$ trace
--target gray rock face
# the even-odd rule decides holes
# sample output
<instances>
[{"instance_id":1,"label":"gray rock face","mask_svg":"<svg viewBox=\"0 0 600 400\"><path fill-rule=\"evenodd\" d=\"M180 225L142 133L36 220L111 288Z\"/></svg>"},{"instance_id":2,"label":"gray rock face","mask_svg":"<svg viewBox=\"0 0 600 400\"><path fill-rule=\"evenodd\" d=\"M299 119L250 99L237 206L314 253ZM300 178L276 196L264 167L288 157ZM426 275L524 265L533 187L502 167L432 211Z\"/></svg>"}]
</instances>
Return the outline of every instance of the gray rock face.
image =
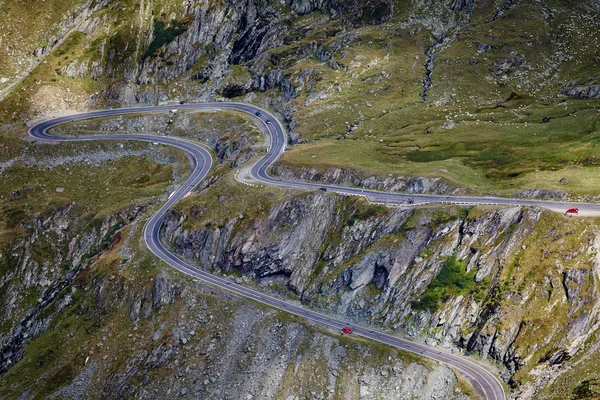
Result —
<instances>
[{"instance_id":1,"label":"gray rock face","mask_svg":"<svg viewBox=\"0 0 600 400\"><path fill-rule=\"evenodd\" d=\"M393 210L384 215L357 219L352 201L320 193L284 199L273 206L267 217L245 222L242 230L235 218L220 229L184 230L185 216L175 212L166 217L164 236L176 252L206 268L227 272L238 271L247 279L252 279L266 290L285 296L288 289L305 304L351 321L381 324L388 328L401 330L412 336L425 337L433 345L460 347L496 361L504 367L503 376L507 379L531 360L526 355L545 347L550 354L543 360L549 367L564 362L582 349L582 343L596 331L591 328L598 313L593 309L595 288L589 285L591 270L578 262L579 256L600 252L600 235L587 232L579 240L588 245L573 248L567 244L573 228L566 220L560 234L555 222L546 227L550 218L537 209L506 208L465 214L456 209L432 210ZM475 279L482 291L477 295L473 292L448 297L437 309L418 309L414 305L451 255L463 261L468 271L476 271ZM550 343L550 335L536 342L534 351L529 344L536 328L527 319L529 301L540 301L550 296L557 313L564 313L568 326L554 337L562 343L558 349L543 343ZM557 274L551 267L545 278L524 285L524 289L505 289L512 278L497 278L514 275L522 266L512 264L525 254L537 254L540 250L543 259L559 253ZM529 248L532 236L548 243ZM364 395L372 393L370 383L361 386ZM378 376L386 376L389 370L377 371ZM559 250L553 250L557 243L563 243ZM531 306L532 312L542 305Z\"/></svg>"},{"instance_id":2,"label":"gray rock face","mask_svg":"<svg viewBox=\"0 0 600 400\"><path fill-rule=\"evenodd\" d=\"M579 86L563 90L562 94L566 96L579 98L584 99L600 99L600 85L593 85L591 86Z\"/></svg>"},{"instance_id":3,"label":"gray rock face","mask_svg":"<svg viewBox=\"0 0 600 400\"><path fill-rule=\"evenodd\" d=\"M453 121L448 121L440 128L448 130L452 130L456 125Z\"/></svg>"},{"instance_id":4,"label":"gray rock face","mask_svg":"<svg viewBox=\"0 0 600 400\"><path fill-rule=\"evenodd\" d=\"M138 215L139 209L132 207L114 216L107 217L99 227L86 232L72 233L83 228L78 224L68 223L81 211L73 203L66 207L61 207L52 215L30 222L31 238L16 243L9 254L2 257L4 262L14 267L2 275L0 285L5 291L1 299L2 309L1 322L18 321L10 331L0 338L0 374L4 374L8 369L23 357L25 344L44 333L52 320L59 317L61 313L72 301L71 292L63 290L72 284L78 272L87 266L88 257L95 254L109 244L107 240L117 227L129 222ZM53 260L49 259L41 263L35 258L33 253L37 240L54 237L56 249L67 249L66 253L62 251L57 251ZM19 281L28 289L41 289L41 296L32 308L23 310L23 297L14 291L19 291ZM68 261L72 265L65 271L59 267ZM46 310L50 305L55 305L51 313ZM19 261L16 255L22 255Z\"/></svg>"},{"instance_id":5,"label":"gray rock face","mask_svg":"<svg viewBox=\"0 0 600 400\"><path fill-rule=\"evenodd\" d=\"M570 196L566 193L558 190L534 189L528 189L517 192L515 196L521 198L530 198L549 199L568 200Z\"/></svg>"},{"instance_id":6,"label":"gray rock face","mask_svg":"<svg viewBox=\"0 0 600 400\"><path fill-rule=\"evenodd\" d=\"M166 270L162 270L154 279L154 286L152 296L152 300L154 308L159 308L164 305L171 304L175 301L176 297L180 294L180 290L178 286L172 286L168 278Z\"/></svg>"},{"instance_id":7,"label":"gray rock face","mask_svg":"<svg viewBox=\"0 0 600 400\"><path fill-rule=\"evenodd\" d=\"M489 52L491 50L491 46L488 44L484 43L480 43L477 45L476 52L479 54L481 54Z\"/></svg>"},{"instance_id":8,"label":"gray rock face","mask_svg":"<svg viewBox=\"0 0 600 400\"><path fill-rule=\"evenodd\" d=\"M57 388L48 398L77 399L98 396L113 399L136 397L230 399L275 399L288 398L333 399L353 396L358 381L365 399L453 398L462 399L456 375L449 369L434 363L426 366L392 349L383 350L359 343L350 344L337 336L313 329L304 324L288 320L287 316L269 309L260 309L241 299L190 281L177 278L163 270L149 283L133 282L123 276L103 277L101 273L93 279L72 283L68 295L77 292L82 302L74 304L61 300L62 294L55 300L62 304L53 317L76 314L84 318L91 310L95 328L76 333L85 335L85 339L77 351L84 355L81 365L73 366L73 373L53 382ZM62 354L56 351L66 346L61 340L74 341L73 333L53 331L54 336L62 338L52 353L58 363L69 363L68 351ZM151 311L141 319L133 318L130 324L120 320L122 310L133 307L145 308ZM26 398L32 395L31 385L11 385L11 393ZM52 374L55 368L38 365L40 371Z\"/></svg>"},{"instance_id":9,"label":"gray rock face","mask_svg":"<svg viewBox=\"0 0 600 400\"><path fill-rule=\"evenodd\" d=\"M281 177L287 180L312 181L345 186L359 186L372 189L413 193L454 194L466 194L465 189L454 186L441 178L409 177L402 176L398 177L361 176L356 172L350 169L330 168L324 172L311 168L296 168L292 169L285 165L276 165L272 170L273 174Z\"/></svg>"},{"instance_id":10,"label":"gray rock face","mask_svg":"<svg viewBox=\"0 0 600 400\"><path fill-rule=\"evenodd\" d=\"M452 0L451 7L452 11L456 12L460 12L466 10L464 9L470 8L474 4L474 0Z\"/></svg>"},{"instance_id":11,"label":"gray rock face","mask_svg":"<svg viewBox=\"0 0 600 400\"><path fill-rule=\"evenodd\" d=\"M182 256L199 262L204 267L230 271L235 269L259 282L268 282L275 278L306 302L358 321L382 321L387 325L417 333L442 325L442 337L450 343L459 343L476 337L477 333L466 337L459 327L466 322L474 326L488 323L485 311L474 304L460 299L450 315L446 315L445 322L428 312L418 312L411 309L411 301L420 295L441 268L445 257L453 255L467 261L469 269L478 269L477 280L482 281L493 274L499 260L507 260L519 246L528 232L528 228L512 231L515 224L530 226L539 218L539 210L506 209L485 214L473 220L451 218L448 222L432 226L428 214L404 210L393 211L385 217L371 218L346 226L344 207L336 206L335 198L322 194L311 194L303 197L290 199L276 205L266 219L254 221L251 228L241 231L234 229L238 221L232 220L223 229L187 231L182 229L182 216L175 213L168 215L165 224L165 238ZM509 349L498 338L495 345L473 345L473 350L503 360ZM416 219L416 226L406 229L407 219ZM426 248L430 255L426 260L419 256Z\"/></svg>"},{"instance_id":12,"label":"gray rock face","mask_svg":"<svg viewBox=\"0 0 600 400\"><path fill-rule=\"evenodd\" d=\"M299 14L307 14L316 11L327 12L331 13L334 18L341 18L346 19L357 24L379 24L388 20L393 16L393 2L389 0L377 0L373 1L357 0L348 1L338 0L285 0L292 10Z\"/></svg>"},{"instance_id":13,"label":"gray rock face","mask_svg":"<svg viewBox=\"0 0 600 400\"><path fill-rule=\"evenodd\" d=\"M299 14L305 14L313 12L317 10L323 10L327 8L332 2L331 0L286 0L286 2L291 8L295 12Z\"/></svg>"},{"instance_id":14,"label":"gray rock face","mask_svg":"<svg viewBox=\"0 0 600 400\"><path fill-rule=\"evenodd\" d=\"M495 67L494 71L493 71L495 75L500 76L506 74L512 73L524 63L524 59L520 57L516 56L511 56L502 59L495 63Z\"/></svg>"}]
</instances>

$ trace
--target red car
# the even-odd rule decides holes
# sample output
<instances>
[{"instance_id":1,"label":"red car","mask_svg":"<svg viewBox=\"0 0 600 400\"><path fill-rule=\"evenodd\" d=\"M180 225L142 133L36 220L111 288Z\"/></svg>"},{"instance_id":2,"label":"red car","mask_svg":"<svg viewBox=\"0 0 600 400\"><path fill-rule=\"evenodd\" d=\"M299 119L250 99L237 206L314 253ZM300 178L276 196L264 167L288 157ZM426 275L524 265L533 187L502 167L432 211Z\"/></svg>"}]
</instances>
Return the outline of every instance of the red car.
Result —
<instances>
[{"instance_id":1,"label":"red car","mask_svg":"<svg viewBox=\"0 0 600 400\"><path fill-rule=\"evenodd\" d=\"M568 209L565 213L565 215L570 214L578 214L579 211L578 208L570 208L572 209Z\"/></svg>"},{"instance_id":2,"label":"red car","mask_svg":"<svg viewBox=\"0 0 600 400\"><path fill-rule=\"evenodd\" d=\"M353 332L353 330L348 327L343 327L341 330L342 334L352 334Z\"/></svg>"}]
</instances>

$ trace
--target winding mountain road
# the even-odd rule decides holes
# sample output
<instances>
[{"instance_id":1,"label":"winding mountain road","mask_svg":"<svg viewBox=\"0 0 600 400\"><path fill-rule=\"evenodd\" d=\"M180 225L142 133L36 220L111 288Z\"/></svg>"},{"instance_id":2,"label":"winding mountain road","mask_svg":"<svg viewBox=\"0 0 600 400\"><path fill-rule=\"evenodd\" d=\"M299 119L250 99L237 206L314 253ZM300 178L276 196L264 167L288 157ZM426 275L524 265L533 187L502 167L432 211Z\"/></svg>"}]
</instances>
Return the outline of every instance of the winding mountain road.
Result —
<instances>
[{"instance_id":1,"label":"winding mountain road","mask_svg":"<svg viewBox=\"0 0 600 400\"><path fill-rule=\"evenodd\" d=\"M363 189L298 182L283 181L268 175L268 169L285 150L287 136L281 123L269 112L252 105L240 103L204 103L133 108L113 109L79 114L54 119L37 124L29 129L29 135L38 139L57 142L109 140L134 140L158 143L186 151L193 163L192 173L186 181L150 219L144 230L145 243L154 254L174 268L193 277L251 299L299 316L337 331L346 326L346 322L264 294L208 273L180 259L168 250L160 240L160 231L167 210L184 197L207 175L212 165L212 155L200 145L176 138L141 134L119 134L84 136L52 136L47 133L52 128L73 122L124 115L163 112L171 110L202 110L229 109L247 113L262 121L270 138L270 146L266 155L251 168L250 173L253 179L269 184L300 189L312 189L325 188L333 192L364 196L375 202L393 205L407 204L408 199L416 204L427 203L490 204L545 207L560 210L572 207L574 203L482 197L454 197L389 193ZM462 356L451 354L441 350L362 327L353 325L354 334L447 364L471 384L478 395L488 400L500 400L506 398L503 387L496 377L484 368ZM580 210L600 212L600 204L590 204L576 203Z\"/></svg>"}]
</instances>

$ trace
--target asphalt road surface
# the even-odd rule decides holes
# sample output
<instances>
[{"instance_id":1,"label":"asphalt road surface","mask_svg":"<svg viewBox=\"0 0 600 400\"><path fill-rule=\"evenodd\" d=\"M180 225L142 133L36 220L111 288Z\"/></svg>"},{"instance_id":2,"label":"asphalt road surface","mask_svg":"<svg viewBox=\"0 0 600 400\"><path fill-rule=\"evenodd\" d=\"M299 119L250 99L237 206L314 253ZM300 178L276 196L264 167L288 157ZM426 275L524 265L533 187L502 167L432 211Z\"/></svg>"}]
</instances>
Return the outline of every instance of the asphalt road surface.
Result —
<instances>
[{"instance_id":1,"label":"asphalt road surface","mask_svg":"<svg viewBox=\"0 0 600 400\"><path fill-rule=\"evenodd\" d=\"M123 115L162 112L173 110L200 110L231 109L251 114L263 124L270 138L270 146L267 154L252 167L250 172L253 178L264 183L299 189L314 189L325 188L329 191L369 197L370 201L393 205L407 204L409 200L415 204L430 203L498 204L503 205L538 206L560 209L572 208L573 203L552 202L480 197L455 197L399 194L353 188L297 182L287 182L269 176L268 169L285 150L287 136L281 123L270 113L252 105L239 103L203 103L105 110L62 117L43 122L29 129L29 135L42 140L63 142L101 140L137 140L172 146L186 152L193 162L193 172L180 188L172 194L158 212L151 217L144 230L144 239L149 249L158 257L174 268L186 274L240 295L296 315L339 332L343 326L350 326L357 335L444 363L452 368L471 384L478 395L485 399L498 400L506 398L502 385L494 375L481 366L462 356L362 327L349 324L343 321L264 294L237 284L229 280L208 273L180 259L168 250L160 240L160 231L167 210L184 197L206 176L212 165L212 155L200 145L176 138L141 134L120 134L62 137L49 135L48 131L54 127L72 122ZM580 210L589 208L600 212L600 205L576 203Z\"/></svg>"}]
</instances>

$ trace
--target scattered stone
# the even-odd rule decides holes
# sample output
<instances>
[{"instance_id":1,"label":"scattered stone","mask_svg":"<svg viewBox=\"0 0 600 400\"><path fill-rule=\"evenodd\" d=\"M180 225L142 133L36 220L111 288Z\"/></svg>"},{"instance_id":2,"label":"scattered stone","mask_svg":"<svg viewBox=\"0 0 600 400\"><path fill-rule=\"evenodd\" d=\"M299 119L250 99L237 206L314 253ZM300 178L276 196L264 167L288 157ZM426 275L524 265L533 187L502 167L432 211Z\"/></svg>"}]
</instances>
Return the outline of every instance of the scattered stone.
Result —
<instances>
[{"instance_id":1,"label":"scattered stone","mask_svg":"<svg viewBox=\"0 0 600 400\"><path fill-rule=\"evenodd\" d=\"M164 322L163 324L161 324L157 331L153 334L152 339L154 341L158 341L161 336L161 334L165 326Z\"/></svg>"},{"instance_id":2,"label":"scattered stone","mask_svg":"<svg viewBox=\"0 0 600 400\"><path fill-rule=\"evenodd\" d=\"M478 54L481 54L489 52L491 49L491 45L484 43L479 43L476 50Z\"/></svg>"},{"instance_id":3,"label":"scattered stone","mask_svg":"<svg viewBox=\"0 0 600 400\"><path fill-rule=\"evenodd\" d=\"M56 192L61 193L63 193L65 189L66 188L58 187L56 188Z\"/></svg>"},{"instance_id":4,"label":"scattered stone","mask_svg":"<svg viewBox=\"0 0 600 400\"><path fill-rule=\"evenodd\" d=\"M583 99L600 99L600 85L594 85L590 86L580 86L568 89L569 90L562 90L561 94L572 97Z\"/></svg>"},{"instance_id":5,"label":"scattered stone","mask_svg":"<svg viewBox=\"0 0 600 400\"><path fill-rule=\"evenodd\" d=\"M501 76L512 72L522 65L524 63L524 59L520 57L516 56L509 56L511 57L504 58L498 61L495 65L496 69L494 71L494 75Z\"/></svg>"},{"instance_id":6,"label":"scattered stone","mask_svg":"<svg viewBox=\"0 0 600 400\"><path fill-rule=\"evenodd\" d=\"M369 395L369 387L365 385L361 385L360 388L360 396L361 398L366 397Z\"/></svg>"},{"instance_id":7,"label":"scattered stone","mask_svg":"<svg viewBox=\"0 0 600 400\"><path fill-rule=\"evenodd\" d=\"M454 128L455 127L455 123L454 122L450 120L451 121L447 121L441 128L443 129L450 130Z\"/></svg>"}]
</instances>

